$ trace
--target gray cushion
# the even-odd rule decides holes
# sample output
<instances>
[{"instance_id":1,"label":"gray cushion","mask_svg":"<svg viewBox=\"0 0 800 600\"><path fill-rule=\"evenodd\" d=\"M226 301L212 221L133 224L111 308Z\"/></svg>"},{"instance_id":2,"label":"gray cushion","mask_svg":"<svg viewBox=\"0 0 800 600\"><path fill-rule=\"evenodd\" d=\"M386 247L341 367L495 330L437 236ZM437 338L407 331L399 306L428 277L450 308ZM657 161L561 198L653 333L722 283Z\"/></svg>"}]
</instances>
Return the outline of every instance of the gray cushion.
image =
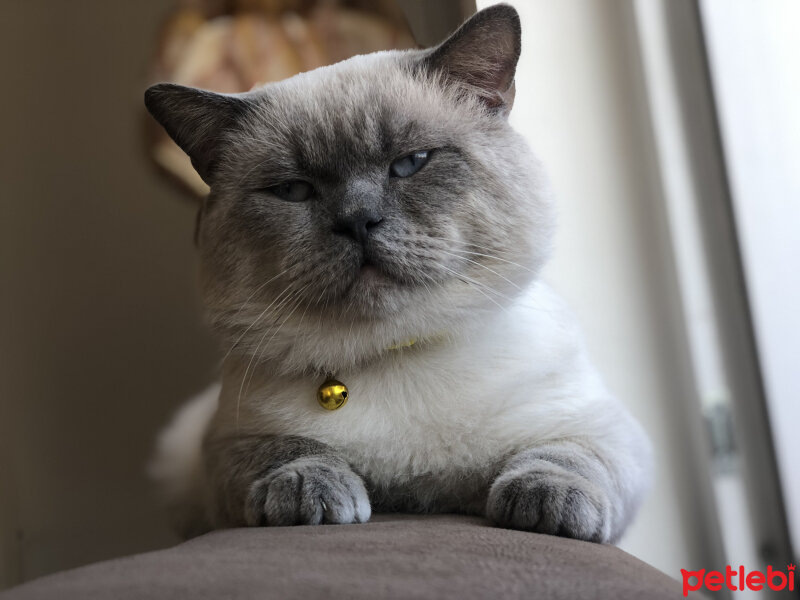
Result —
<instances>
[{"instance_id":1,"label":"gray cushion","mask_svg":"<svg viewBox=\"0 0 800 600\"><path fill-rule=\"evenodd\" d=\"M0 595L3 600L51 598L90 600L97 598L118 600L153 599L235 599L400 598L471 599L540 598L569 599L584 598L637 599L683 598L679 582L615 547L493 527L480 518L447 515L435 516L382 515L363 525L316 526L224 530L211 533L171 548L99 563L34 580Z\"/></svg>"}]
</instances>

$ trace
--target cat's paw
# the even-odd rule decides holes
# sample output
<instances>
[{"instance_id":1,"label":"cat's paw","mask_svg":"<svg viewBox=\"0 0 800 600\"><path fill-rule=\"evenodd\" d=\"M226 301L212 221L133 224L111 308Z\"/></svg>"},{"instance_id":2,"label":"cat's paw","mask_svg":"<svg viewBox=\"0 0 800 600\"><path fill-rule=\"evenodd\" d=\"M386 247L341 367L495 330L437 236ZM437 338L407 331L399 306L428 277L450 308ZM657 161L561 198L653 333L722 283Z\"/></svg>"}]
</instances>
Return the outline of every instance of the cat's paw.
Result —
<instances>
[{"instance_id":1,"label":"cat's paw","mask_svg":"<svg viewBox=\"0 0 800 600\"><path fill-rule=\"evenodd\" d=\"M368 521L371 514L370 502L363 481L348 468L311 457L294 460L274 470L251 485L244 518L250 526L265 525L276 526L360 523Z\"/></svg>"},{"instance_id":2,"label":"cat's paw","mask_svg":"<svg viewBox=\"0 0 800 600\"><path fill-rule=\"evenodd\" d=\"M610 537L611 507L608 497L601 489L579 474L557 465L543 461L537 461L537 465L502 473L492 485L487 502L487 517L502 527L531 531L595 542L607 542Z\"/></svg>"}]
</instances>

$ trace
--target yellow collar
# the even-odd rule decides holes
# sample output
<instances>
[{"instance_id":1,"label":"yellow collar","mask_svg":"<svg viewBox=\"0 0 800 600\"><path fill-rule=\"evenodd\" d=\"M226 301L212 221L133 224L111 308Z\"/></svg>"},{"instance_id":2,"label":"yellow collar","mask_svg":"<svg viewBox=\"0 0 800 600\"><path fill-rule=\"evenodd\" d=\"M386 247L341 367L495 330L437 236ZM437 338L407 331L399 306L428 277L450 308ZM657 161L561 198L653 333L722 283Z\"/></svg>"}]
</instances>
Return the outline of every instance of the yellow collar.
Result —
<instances>
[{"instance_id":1,"label":"yellow collar","mask_svg":"<svg viewBox=\"0 0 800 600\"><path fill-rule=\"evenodd\" d=\"M388 350L396 350L413 346L417 342L417 338L413 338L408 340L397 343L386 348Z\"/></svg>"}]
</instances>

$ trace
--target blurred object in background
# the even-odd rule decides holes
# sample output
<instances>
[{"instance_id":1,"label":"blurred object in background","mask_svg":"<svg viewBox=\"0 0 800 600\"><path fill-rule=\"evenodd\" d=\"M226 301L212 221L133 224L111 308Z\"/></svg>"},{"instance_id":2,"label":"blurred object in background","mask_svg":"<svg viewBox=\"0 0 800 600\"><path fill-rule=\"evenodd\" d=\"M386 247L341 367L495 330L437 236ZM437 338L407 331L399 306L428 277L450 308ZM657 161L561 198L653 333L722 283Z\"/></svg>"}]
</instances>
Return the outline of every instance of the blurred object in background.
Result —
<instances>
[{"instance_id":1,"label":"blurred object in background","mask_svg":"<svg viewBox=\"0 0 800 600\"><path fill-rule=\"evenodd\" d=\"M736 238L744 293L751 323L753 349L760 367L764 402L761 416L766 458L752 463L746 489L761 489L772 484L768 478L776 477L787 518L776 526L786 530L796 553L800 550L800 469L797 465L800 446L797 430L800 419L800 283L795 257L800 256L800 70L797 63L800 56L800 3L796 0L770 0L761 4L745 0L701 0L699 5L708 57L710 80L718 113L720 149L724 157L729 190L732 233ZM739 420L740 437L758 435L746 406L734 407L733 414ZM758 536L757 542L765 563L782 559L775 544ZM762 467L765 460L776 461L776 476ZM749 504L756 513L763 510L752 497ZM758 398L742 398L744 405L754 404ZM738 518L729 512L724 517Z\"/></svg>"},{"instance_id":2,"label":"blurred object in background","mask_svg":"<svg viewBox=\"0 0 800 600\"><path fill-rule=\"evenodd\" d=\"M402 13L394 1L371 2L352 0L183 0L163 26L153 80L169 82L225 93L245 92L268 82L277 81L358 55L382 50L414 48L416 44ZM208 187L195 172L188 158L161 130L150 123L152 157L158 165L197 196L208 194Z\"/></svg>"},{"instance_id":3,"label":"blurred object in background","mask_svg":"<svg viewBox=\"0 0 800 600\"><path fill-rule=\"evenodd\" d=\"M795 464L800 445L795 431L799 416L800 372L797 367L800 350L800 287L792 257L800 251L800 179L796 165L800 154L800 78L797 66L800 5L794 0L634 0L634 9L665 211L666 235L672 249L697 402L708 426L706 440L695 440L697 461L706 459L705 445L713 450L710 473L712 491L701 503L708 540L715 541L705 564L751 565L758 569L796 562L800 541L800 473ZM756 597L770 597L765 588Z\"/></svg>"}]
</instances>

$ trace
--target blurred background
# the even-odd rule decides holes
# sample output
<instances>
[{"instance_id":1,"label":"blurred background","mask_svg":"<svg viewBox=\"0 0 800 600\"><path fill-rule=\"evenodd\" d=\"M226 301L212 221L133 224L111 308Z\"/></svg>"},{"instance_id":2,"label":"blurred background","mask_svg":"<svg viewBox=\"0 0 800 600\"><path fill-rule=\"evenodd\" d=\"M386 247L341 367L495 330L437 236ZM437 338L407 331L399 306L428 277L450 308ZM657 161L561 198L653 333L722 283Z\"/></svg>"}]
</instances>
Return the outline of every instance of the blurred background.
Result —
<instances>
[{"instance_id":1,"label":"blurred background","mask_svg":"<svg viewBox=\"0 0 800 600\"><path fill-rule=\"evenodd\" d=\"M724 569L724 564L784 568L800 545L800 472L792 460L800 451L800 284L794 259L800 255L800 42L800 3L790 0L518 0L524 35L512 120L549 169L559 201L560 228L555 259L545 274L579 314L593 356L611 387L643 423L655 445L657 470L652 491L621 547L677 578L681 569ZM195 286L194 215L203 184L145 114L141 97L147 85L162 79L231 93L372 50L434 45L477 8L472 1L194 0L117 3L89 0L67 3L35 0L6 6L0 28L2 146L0 156L0 588L51 572L111 557L175 544L144 472L155 436L179 403L214 379L219 352L203 322Z\"/></svg>"}]
</instances>

